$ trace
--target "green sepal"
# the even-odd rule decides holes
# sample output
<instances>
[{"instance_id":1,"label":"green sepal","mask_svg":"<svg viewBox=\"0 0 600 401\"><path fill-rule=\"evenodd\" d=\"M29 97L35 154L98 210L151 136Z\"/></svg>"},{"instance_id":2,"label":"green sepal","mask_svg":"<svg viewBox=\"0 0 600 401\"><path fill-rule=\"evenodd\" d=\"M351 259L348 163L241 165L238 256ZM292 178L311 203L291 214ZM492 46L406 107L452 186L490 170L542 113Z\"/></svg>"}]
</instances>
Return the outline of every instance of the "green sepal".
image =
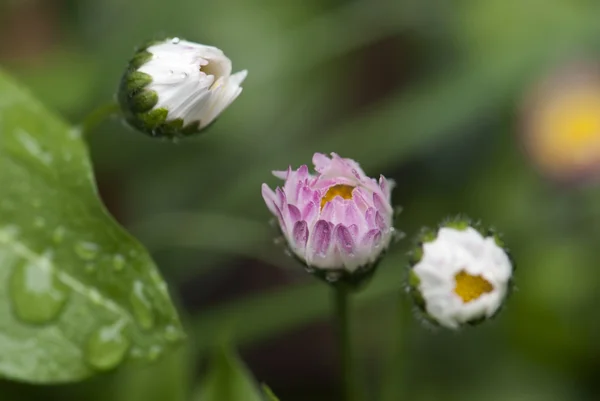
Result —
<instances>
[{"instance_id":1,"label":"green sepal","mask_svg":"<svg viewBox=\"0 0 600 401\"><path fill-rule=\"evenodd\" d=\"M129 97L129 101L128 103L132 113L138 113L143 114L150 111L155 107L158 102L158 96L155 91L145 89Z\"/></svg>"},{"instance_id":2,"label":"green sepal","mask_svg":"<svg viewBox=\"0 0 600 401\"><path fill-rule=\"evenodd\" d=\"M152 54L146 50L146 47L144 50L140 51L134 55L134 56L131 60L129 65L131 69L136 70L137 70L141 67L152 58Z\"/></svg>"}]
</instances>

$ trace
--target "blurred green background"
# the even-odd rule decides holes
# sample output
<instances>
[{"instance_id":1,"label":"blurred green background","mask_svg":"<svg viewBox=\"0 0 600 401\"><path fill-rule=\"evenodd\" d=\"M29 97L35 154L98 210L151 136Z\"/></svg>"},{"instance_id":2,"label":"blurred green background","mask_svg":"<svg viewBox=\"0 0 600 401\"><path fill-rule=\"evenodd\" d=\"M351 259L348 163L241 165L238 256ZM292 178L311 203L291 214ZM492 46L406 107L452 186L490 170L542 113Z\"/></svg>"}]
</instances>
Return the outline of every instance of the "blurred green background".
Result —
<instances>
[{"instance_id":1,"label":"blurred green background","mask_svg":"<svg viewBox=\"0 0 600 401\"><path fill-rule=\"evenodd\" d=\"M600 2L591 0L216 0L0 0L0 62L50 107L75 124L98 105L113 98L121 74L135 46L149 39L172 35L219 47L233 60L234 70L249 69L242 95L203 137L174 144L144 137L115 120L104 123L90 136L90 148L102 197L113 214L151 250L179 305L191 341L177 353L148 368L128 368L75 385L38 387L0 382L0 400L96 400L161 401L193 400L209 351L225 337L236 345L258 381L268 383L282 401L338 400L336 353L326 286L313 280L272 242L276 234L260 194L260 183L278 184L269 171L309 163L313 152L333 152L358 160L369 175L383 174L398 181L392 200L404 208L396 227L412 237L422 225L433 226L449 215L464 213L502 231L517 263L517 288L503 313L491 323L456 334L425 328L412 317L402 289L409 239L396 243L369 287L355 299L356 349L369 400L520 400L524 401L595 400L600 399L600 343L598 245L600 238L600 190L593 179L582 185L552 181L537 169L522 148L523 102L532 86L557 67L577 60L600 61Z\"/></svg>"}]
</instances>

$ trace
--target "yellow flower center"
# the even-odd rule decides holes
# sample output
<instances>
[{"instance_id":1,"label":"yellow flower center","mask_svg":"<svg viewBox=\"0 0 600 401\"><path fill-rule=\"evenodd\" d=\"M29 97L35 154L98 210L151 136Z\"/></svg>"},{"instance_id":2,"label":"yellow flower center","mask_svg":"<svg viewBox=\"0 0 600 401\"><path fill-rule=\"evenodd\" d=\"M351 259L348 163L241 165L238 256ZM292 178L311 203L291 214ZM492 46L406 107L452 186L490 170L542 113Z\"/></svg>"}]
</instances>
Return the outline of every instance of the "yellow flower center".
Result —
<instances>
[{"instance_id":1,"label":"yellow flower center","mask_svg":"<svg viewBox=\"0 0 600 401\"><path fill-rule=\"evenodd\" d=\"M322 197L320 207L321 211L325 205L329 202L333 200L336 196L340 196L344 199L352 199L352 192L355 187L353 186L343 184L339 184L333 186L329 188L325 195Z\"/></svg>"},{"instance_id":2,"label":"yellow flower center","mask_svg":"<svg viewBox=\"0 0 600 401\"><path fill-rule=\"evenodd\" d=\"M558 169L562 166L573 167L580 165L585 165L594 161L600 159L600 93L574 93L555 100L554 104L550 104L542 113L540 131L536 139L540 160L545 165L551 168Z\"/></svg>"},{"instance_id":3,"label":"yellow flower center","mask_svg":"<svg viewBox=\"0 0 600 401\"><path fill-rule=\"evenodd\" d=\"M492 292L494 288L491 283L490 283L480 275L474 276L469 274L464 270L462 270L455 275L456 287L455 285L454 292L466 303L476 300L483 294Z\"/></svg>"}]
</instances>

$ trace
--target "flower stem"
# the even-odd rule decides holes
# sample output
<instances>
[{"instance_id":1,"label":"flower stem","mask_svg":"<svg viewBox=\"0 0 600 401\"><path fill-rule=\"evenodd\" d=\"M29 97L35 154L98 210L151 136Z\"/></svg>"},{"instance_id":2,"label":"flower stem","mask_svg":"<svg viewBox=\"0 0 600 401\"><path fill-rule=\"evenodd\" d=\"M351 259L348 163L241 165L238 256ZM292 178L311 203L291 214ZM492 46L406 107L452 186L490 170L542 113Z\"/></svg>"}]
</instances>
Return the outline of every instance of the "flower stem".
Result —
<instances>
[{"instance_id":1,"label":"flower stem","mask_svg":"<svg viewBox=\"0 0 600 401\"><path fill-rule=\"evenodd\" d=\"M121 111L118 102L113 101L102 105L94 110L85 117L82 123L76 128L81 132L82 136L88 135L88 133L99 125L103 121L111 116L118 115Z\"/></svg>"},{"instance_id":2,"label":"flower stem","mask_svg":"<svg viewBox=\"0 0 600 401\"><path fill-rule=\"evenodd\" d=\"M341 284L333 287L335 306L335 315L336 321L340 360L340 367L342 375L342 400L347 401L356 401L354 369L352 354L350 322L349 290L347 286Z\"/></svg>"}]
</instances>

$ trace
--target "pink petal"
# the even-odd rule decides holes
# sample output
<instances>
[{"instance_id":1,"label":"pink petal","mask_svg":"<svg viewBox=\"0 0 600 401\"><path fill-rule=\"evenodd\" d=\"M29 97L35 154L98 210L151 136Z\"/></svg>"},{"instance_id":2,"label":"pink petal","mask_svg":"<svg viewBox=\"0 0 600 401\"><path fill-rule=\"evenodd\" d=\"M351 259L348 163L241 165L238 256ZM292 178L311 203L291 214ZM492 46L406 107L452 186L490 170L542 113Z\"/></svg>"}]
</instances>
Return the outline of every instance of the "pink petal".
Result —
<instances>
[{"instance_id":1,"label":"pink petal","mask_svg":"<svg viewBox=\"0 0 600 401\"><path fill-rule=\"evenodd\" d=\"M312 242L311 247L313 251L317 254L322 255L326 255L329 249L331 242L331 229L329 223L323 220L319 220L315 225L314 231L312 237Z\"/></svg>"},{"instance_id":2,"label":"pink petal","mask_svg":"<svg viewBox=\"0 0 600 401\"><path fill-rule=\"evenodd\" d=\"M333 201L329 201L331 202L327 202L321 211L320 216L321 219L325 220L330 221L333 219L334 215L335 206Z\"/></svg>"},{"instance_id":3,"label":"pink petal","mask_svg":"<svg viewBox=\"0 0 600 401\"><path fill-rule=\"evenodd\" d=\"M319 153L315 153L313 156L312 161L314 165L317 172L321 172L329 167L331 161L326 155Z\"/></svg>"},{"instance_id":4,"label":"pink petal","mask_svg":"<svg viewBox=\"0 0 600 401\"><path fill-rule=\"evenodd\" d=\"M295 246L301 250L304 250L306 247L306 245L309 234L308 226L306 221L299 221L295 223L292 234L295 244Z\"/></svg>"},{"instance_id":5,"label":"pink petal","mask_svg":"<svg viewBox=\"0 0 600 401\"><path fill-rule=\"evenodd\" d=\"M378 211L375 216L375 222L378 228L382 230L386 230L387 228L385 221L382 216Z\"/></svg>"},{"instance_id":6,"label":"pink petal","mask_svg":"<svg viewBox=\"0 0 600 401\"><path fill-rule=\"evenodd\" d=\"M303 165L298 168L297 173L298 179L303 181L307 179L309 176L309 171L307 165Z\"/></svg>"},{"instance_id":7,"label":"pink petal","mask_svg":"<svg viewBox=\"0 0 600 401\"><path fill-rule=\"evenodd\" d=\"M283 171L272 171L272 174L276 177L282 179L287 179L291 171L291 166L289 166L287 170Z\"/></svg>"},{"instance_id":8,"label":"pink petal","mask_svg":"<svg viewBox=\"0 0 600 401\"><path fill-rule=\"evenodd\" d=\"M376 228L377 224L376 223L376 213L377 213L375 209L371 207L366 211L365 218L368 228L372 229Z\"/></svg>"},{"instance_id":9,"label":"pink petal","mask_svg":"<svg viewBox=\"0 0 600 401\"><path fill-rule=\"evenodd\" d=\"M275 192L277 197L277 205L281 208L283 208L287 203L287 198L283 190L279 187L277 187Z\"/></svg>"},{"instance_id":10,"label":"pink petal","mask_svg":"<svg viewBox=\"0 0 600 401\"><path fill-rule=\"evenodd\" d=\"M312 221L318 212L318 208L316 204L312 202L308 202L302 211L302 214L301 218L308 221Z\"/></svg>"},{"instance_id":11,"label":"pink petal","mask_svg":"<svg viewBox=\"0 0 600 401\"><path fill-rule=\"evenodd\" d=\"M276 201L276 197L275 192L271 190L268 186L268 185L263 183L261 187L261 190L262 196L267 206L271 212L271 213L276 214L275 205Z\"/></svg>"},{"instance_id":12,"label":"pink petal","mask_svg":"<svg viewBox=\"0 0 600 401\"><path fill-rule=\"evenodd\" d=\"M343 252L347 255L353 255L355 250L355 246L354 241L352 235L348 229L348 228L341 224L339 224L334 228L336 242L339 250Z\"/></svg>"},{"instance_id":13,"label":"pink petal","mask_svg":"<svg viewBox=\"0 0 600 401\"><path fill-rule=\"evenodd\" d=\"M351 201L344 201L345 205L344 222L346 225L359 224L362 219L362 215L358 209L355 203Z\"/></svg>"},{"instance_id":14,"label":"pink petal","mask_svg":"<svg viewBox=\"0 0 600 401\"><path fill-rule=\"evenodd\" d=\"M354 189L353 194L353 199L358 209L361 213L365 213L370 206L369 197L364 189L358 187Z\"/></svg>"},{"instance_id":15,"label":"pink petal","mask_svg":"<svg viewBox=\"0 0 600 401\"><path fill-rule=\"evenodd\" d=\"M348 228L351 233L354 239L358 237L359 230L358 225L354 224L353 224L348 227Z\"/></svg>"},{"instance_id":16,"label":"pink petal","mask_svg":"<svg viewBox=\"0 0 600 401\"><path fill-rule=\"evenodd\" d=\"M278 218L281 230L285 232L287 230L287 226L282 212L280 208L276 205L274 203L275 213L275 214Z\"/></svg>"},{"instance_id":17,"label":"pink petal","mask_svg":"<svg viewBox=\"0 0 600 401\"><path fill-rule=\"evenodd\" d=\"M388 203L384 201L379 194L375 193L373 193L373 202L377 210L382 214L388 214L392 212L392 210L391 205L387 204Z\"/></svg>"},{"instance_id":18,"label":"pink petal","mask_svg":"<svg viewBox=\"0 0 600 401\"><path fill-rule=\"evenodd\" d=\"M300 220L302 216L299 210L296 206L292 205L288 205L288 209L290 220L294 223Z\"/></svg>"},{"instance_id":19,"label":"pink petal","mask_svg":"<svg viewBox=\"0 0 600 401\"><path fill-rule=\"evenodd\" d=\"M297 203L300 205L304 205L312 201L313 201L313 195L315 191L312 191L307 185L303 185L299 193Z\"/></svg>"},{"instance_id":20,"label":"pink petal","mask_svg":"<svg viewBox=\"0 0 600 401\"><path fill-rule=\"evenodd\" d=\"M366 233L362 240L362 244L366 246L372 246L377 245L381 241L382 235L381 230L376 229L372 229Z\"/></svg>"}]
</instances>

